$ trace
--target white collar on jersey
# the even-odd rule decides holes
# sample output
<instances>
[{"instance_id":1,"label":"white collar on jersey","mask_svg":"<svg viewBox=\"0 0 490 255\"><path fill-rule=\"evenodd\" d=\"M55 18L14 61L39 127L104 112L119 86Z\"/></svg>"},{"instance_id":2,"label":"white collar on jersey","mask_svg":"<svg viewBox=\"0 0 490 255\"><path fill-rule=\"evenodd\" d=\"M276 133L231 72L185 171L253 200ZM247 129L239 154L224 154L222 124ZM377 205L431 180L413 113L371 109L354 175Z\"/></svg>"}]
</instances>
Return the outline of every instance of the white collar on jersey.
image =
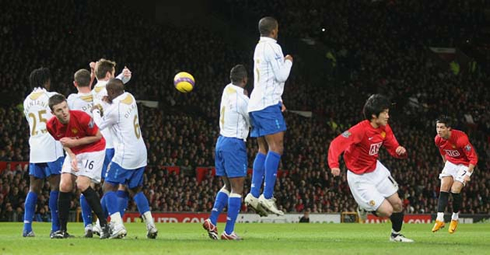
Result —
<instances>
[{"instance_id":1,"label":"white collar on jersey","mask_svg":"<svg viewBox=\"0 0 490 255\"><path fill-rule=\"evenodd\" d=\"M230 85L234 87L237 91L243 93L244 89L244 88L241 87L233 84L231 82Z\"/></svg>"},{"instance_id":2,"label":"white collar on jersey","mask_svg":"<svg viewBox=\"0 0 490 255\"><path fill-rule=\"evenodd\" d=\"M267 37L263 37L261 36L259 41L270 41L275 43L278 41L274 39L275 38Z\"/></svg>"}]
</instances>

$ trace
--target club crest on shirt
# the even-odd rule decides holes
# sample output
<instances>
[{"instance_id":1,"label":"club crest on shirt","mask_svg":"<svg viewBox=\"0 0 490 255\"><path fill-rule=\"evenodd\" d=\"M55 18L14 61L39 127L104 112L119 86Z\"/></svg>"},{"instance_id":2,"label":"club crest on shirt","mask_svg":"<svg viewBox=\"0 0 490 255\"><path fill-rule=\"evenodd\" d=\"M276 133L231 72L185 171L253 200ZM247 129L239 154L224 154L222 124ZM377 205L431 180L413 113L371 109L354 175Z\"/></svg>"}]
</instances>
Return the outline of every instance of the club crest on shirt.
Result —
<instances>
[{"instance_id":1,"label":"club crest on shirt","mask_svg":"<svg viewBox=\"0 0 490 255\"><path fill-rule=\"evenodd\" d=\"M457 147L453 144L451 145L454 150L455 148Z\"/></svg>"},{"instance_id":2,"label":"club crest on shirt","mask_svg":"<svg viewBox=\"0 0 490 255\"><path fill-rule=\"evenodd\" d=\"M73 134L77 134L78 132L79 131L75 128L72 128L71 130Z\"/></svg>"},{"instance_id":3,"label":"club crest on shirt","mask_svg":"<svg viewBox=\"0 0 490 255\"><path fill-rule=\"evenodd\" d=\"M382 131L381 134L382 138L385 138L386 136L386 132Z\"/></svg>"},{"instance_id":4,"label":"club crest on shirt","mask_svg":"<svg viewBox=\"0 0 490 255\"><path fill-rule=\"evenodd\" d=\"M370 200L369 202L370 206L375 206L375 201L374 200Z\"/></svg>"},{"instance_id":5,"label":"club crest on shirt","mask_svg":"<svg viewBox=\"0 0 490 255\"><path fill-rule=\"evenodd\" d=\"M465 150L469 152L470 150L471 152L471 146L469 144L465 146Z\"/></svg>"},{"instance_id":6,"label":"club crest on shirt","mask_svg":"<svg viewBox=\"0 0 490 255\"><path fill-rule=\"evenodd\" d=\"M348 131L346 131L342 133L342 136L346 138L349 138L351 135L352 134Z\"/></svg>"}]
</instances>

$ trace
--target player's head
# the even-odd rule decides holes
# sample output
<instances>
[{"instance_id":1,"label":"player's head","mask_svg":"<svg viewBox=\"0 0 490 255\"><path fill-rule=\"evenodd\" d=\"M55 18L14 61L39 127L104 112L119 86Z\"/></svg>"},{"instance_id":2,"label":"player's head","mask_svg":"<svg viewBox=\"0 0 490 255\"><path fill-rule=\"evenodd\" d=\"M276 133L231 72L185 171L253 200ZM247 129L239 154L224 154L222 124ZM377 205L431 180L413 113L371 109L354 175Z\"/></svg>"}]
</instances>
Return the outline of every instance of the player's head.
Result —
<instances>
[{"instance_id":1,"label":"player's head","mask_svg":"<svg viewBox=\"0 0 490 255\"><path fill-rule=\"evenodd\" d=\"M48 102L50 108L53 115L57 116L56 117L61 123L66 124L69 122L70 116L69 110L66 99L63 95L59 94L54 94L56 95L51 96Z\"/></svg>"},{"instance_id":2,"label":"player's head","mask_svg":"<svg viewBox=\"0 0 490 255\"><path fill-rule=\"evenodd\" d=\"M450 137L452 126L451 119L447 116L443 116L445 115L441 116L436 120L436 131L439 136L445 139L447 139Z\"/></svg>"},{"instance_id":3,"label":"player's head","mask_svg":"<svg viewBox=\"0 0 490 255\"><path fill-rule=\"evenodd\" d=\"M51 77L50 72L48 68L41 67L41 68L36 69L31 72L29 78L29 82L32 89L33 89L37 87L45 88L48 90L50 89L50 85Z\"/></svg>"},{"instance_id":4,"label":"player's head","mask_svg":"<svg viewBox=\"0 0 490 255\"><path fill-rule=\"evenodd\" d=\"M276 39L277 39L278 35L279 27L278 23L276 19L272 17L265 17L259 20L258 26L259 32L262 37L270 37Z\"/></svg>"},{"instance_id":5,"label":"player's head","mask_svg":"<svg viewBox=\"0 0 490 255\"><path fill-rule=\"evenodd\" d=\"M114 78L111 78L107 84L106 87L108 98L109 103L112 103L113 99L124 93L124 85L122 81L118 79Z\"/></svg>"},{"instance_id":6,"label":"player's head","mask_svg":"<svg viewBox=\"0 0 490 255\"><path fill-rule=\"evenodd\" d=\"M97 62L95 66L95 73L97 80L107 80L114 77L115 73L115 70L116 62L108 60L102 58L98 61Z\"/></svg>"},{"instance_id":7,"label":"player's head","mask_svg":"<svg viewBox=\"0 0 490 255\"><path fill-rule=\"evenodd\" d=\"M367 100L364 106L363 111L365 118L366 119L378 125L384 126L388 123L390 102L387 97L380 94L372 94Z\"/></svg>"},{"instance_id":8,"label":"player's head","mask_svg":"<svg viewBox=\"0 0 490 255\"><path fill-rule=\"evenodd\" d=\"M86 87L90 87L90 79L91 79L89 71L85 69L79 69L74 75L74 83L75 87L79 88Z\"/></svg>"},{"instance_id":9,"label":"player's head","mask_svg":"<svg viewBox=\"0 0 490 255\"><path fill-rule=\"evenodd\" d=\"M230 72L230 79L232 83L233 84L239 86L243 88L246 86L248 79L247 71L245 67L242 65L240 64L233 67Z\"/></svg>"}]
</instances>

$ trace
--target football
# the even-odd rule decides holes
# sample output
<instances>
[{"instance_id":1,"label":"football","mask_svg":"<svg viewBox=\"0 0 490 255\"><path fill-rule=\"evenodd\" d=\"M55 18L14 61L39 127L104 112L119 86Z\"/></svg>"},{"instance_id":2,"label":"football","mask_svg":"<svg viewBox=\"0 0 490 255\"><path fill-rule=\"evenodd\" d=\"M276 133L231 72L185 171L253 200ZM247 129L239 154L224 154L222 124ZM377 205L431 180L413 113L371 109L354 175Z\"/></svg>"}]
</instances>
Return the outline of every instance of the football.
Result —
<instances>
[{"instance_id":1,"label":"football","mask_svg":"<svg viewBox=\"0 0 490 255\"><path fill-rule=\"evenodd\" d=\"M193 90L195 84L195 80L193 76L189 73L185 72L180 72L175 75L174 80L174 85L177 90L183 93L187 93Z\"/></svg>"}]
</instances>

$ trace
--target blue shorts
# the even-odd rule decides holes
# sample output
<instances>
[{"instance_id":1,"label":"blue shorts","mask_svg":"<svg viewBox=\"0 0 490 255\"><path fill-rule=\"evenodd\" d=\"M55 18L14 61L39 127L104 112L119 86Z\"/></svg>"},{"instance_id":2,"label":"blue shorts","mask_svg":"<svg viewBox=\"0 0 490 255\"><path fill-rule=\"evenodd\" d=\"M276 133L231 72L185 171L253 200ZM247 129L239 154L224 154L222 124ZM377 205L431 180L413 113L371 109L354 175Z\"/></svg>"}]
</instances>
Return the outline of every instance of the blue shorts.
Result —
<instances>
[{"instance_id":1,"label":"blue shorts","mask_svg":"<svg viewBox=\"0 0 490 255\"><path fill-rule=\"evenodd\" d=\"M110 148L105 150L105 156L101 173L101 178L104 179L106 178L107 169L110 164L115 153L115 149L114 148Z\"/></svg>"},{"instance_id":2,"label":"blue shorts","mask_svg":"<svg viewBox=\"0 0 490 255\"><path fill-rule=\"evenodd\" d=\"M248 164L246 148L245 142L242 139L219 136L217 141L215 153L215 160L216 176L226 176L230 178L239 177L245 177L247 174L247 168Z\"/></svg>"},{"instance_id":3,"label":"blue shorts","mask_svg":"<svg viewBox=\"0 0 490 255\"><path fill-rule=\"evenodd\" d=\"M126 185L130 190L137 187L142 186L145 167L137 168L139 169L130 170L122 168L121 166L114 162L111 162L110 167L106 174L105 182L109 182L115 186L122 184Z\"/></svg>"},{"instance_id":4,"label":"blue shorts","mask_svg":"<svg viewBox=\"0 0 490 255\"><path fill-rule=\"evenodd\" d=\"M52 175L60 175L61 173L62 168L64 160L64 156L60 157L55 161L54 162L40 163L30 163L29 166L29 175L31 175L35 177L36 178L43 179L48 177Z\"/></svg>"},{"instance_id":5,"label":"blue shorts","mask_svg":"<svg viewBox=\"0 0 490 255\"><path fill-rule=\"evenodd\" d=\"M266 135L269 135L285 131L287 130L286 124L283 116L281 110L282 105L281 103L271 106L259 111L249 112L250 117L252 126L252 130L250 134L251 137L262 137Z\"/></svg>"}]
</instances>

